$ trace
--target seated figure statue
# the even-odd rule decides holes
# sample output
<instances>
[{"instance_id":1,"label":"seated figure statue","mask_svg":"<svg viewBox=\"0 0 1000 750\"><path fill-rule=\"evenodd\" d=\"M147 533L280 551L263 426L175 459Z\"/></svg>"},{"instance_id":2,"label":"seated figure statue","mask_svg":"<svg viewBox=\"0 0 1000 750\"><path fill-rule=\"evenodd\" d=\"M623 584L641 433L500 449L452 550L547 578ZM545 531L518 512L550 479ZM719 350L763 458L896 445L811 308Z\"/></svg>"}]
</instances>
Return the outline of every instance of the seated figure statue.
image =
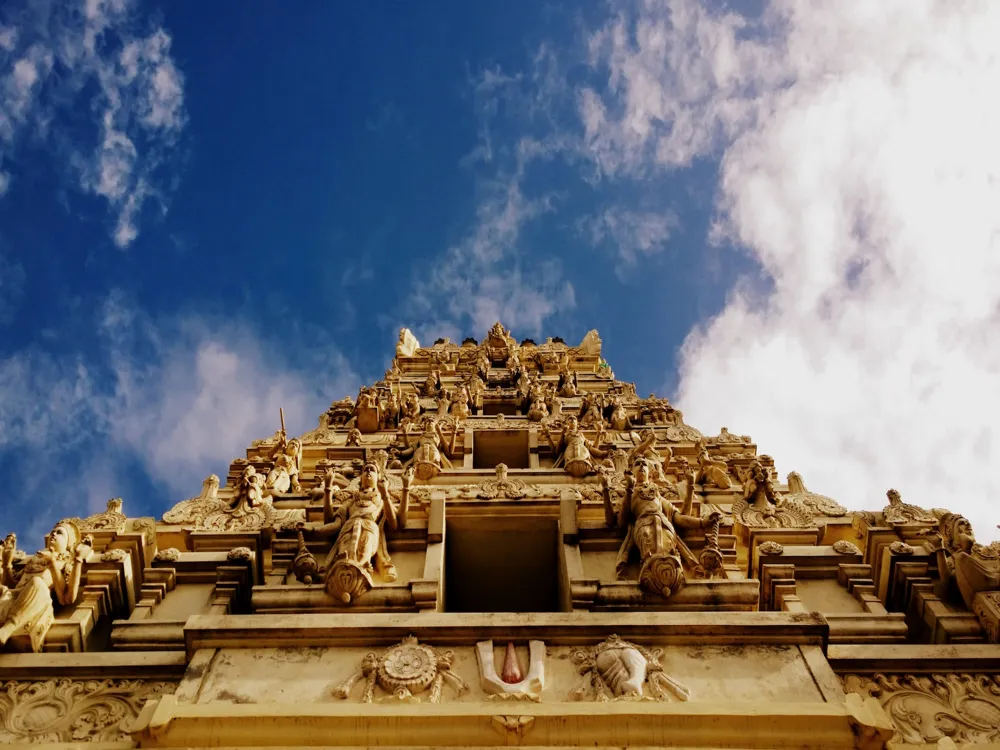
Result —
<instances>
[{"instance_id":1,"label":"seated figure statue","mask_svg":"<svg viewBox=\"0 0 1000 750\"><path fill-rule=\"evenodd\" d=\"M6 645L13 635L28 635L33 651L40 652L46 635L54 620L53 593L60 604L69 605L75 602L79 591L83 563L92 552L93 540L89 535L82 539L78 525L72 521L59 521L45 539L45 548L28 559L18 574L13 570L13 560L16 549L16 537L12 534L7 537L0 552L0 636L0 646Z\"/></svg>"},{"instance_id":2,"label":"seated figure statue","mask_svg":"<svg viewBox=\"0 0 1000 750\"><path fill-rule=\"evenodd\" d=\"M608 452L600 448L597 444L586 438L579 426L579 422L575 416L570 416L565 419L565 425L558 440L554 440L546 423L542 422L541 433L547 439L556 457L553 468L563 467L571 475L575 477L582 477L594 472L597 466L594 458L607 459ZM610 460L601 463L610 466Z\"/></svg>"}]
</instances>

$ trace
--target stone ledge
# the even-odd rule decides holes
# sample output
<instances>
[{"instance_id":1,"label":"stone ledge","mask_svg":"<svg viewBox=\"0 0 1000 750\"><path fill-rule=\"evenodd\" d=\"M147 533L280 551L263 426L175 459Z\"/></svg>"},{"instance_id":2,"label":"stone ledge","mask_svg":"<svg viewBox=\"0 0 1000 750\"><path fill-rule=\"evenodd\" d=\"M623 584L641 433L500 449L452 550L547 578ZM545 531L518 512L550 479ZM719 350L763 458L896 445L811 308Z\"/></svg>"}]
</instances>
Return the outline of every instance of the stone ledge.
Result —
<instances>
[{"instance_id":1,"label":"stone ledge","mask_svg":"<svg viewBox=\"0 0 1000 750\"><path fill-rule=\"evenodd\" d=\"M543 640L552 645L594 644L614 633L631 640L655 640L658 644L735 645L773 644L826 646L829 635L828 623L820 613L758 612L714 612L528 613L425 613L413 614L195 615L189 618L184 629L187 654L206 648L242 648L354 646L371 647L391 645L412 634L428 644L471 645L483 640Z\"/></svg>"},{"instance_id":2,"label":"stone ledge","mask_svg":"<svg viewBox=\"0 0 1000 750\"><path fill-rule=\"evenodd\" d=\"M189 747L203 745L209 737L212 745L245 747L274 745L331 746L490 747L503 745L633 747L738 748L821 747L831 750L854 749L858 730L869 739L863 747L878 750L892 734L886 716L875 699L848 701L844 703L743 703L723 705L707 702L676 703L630 702L542 704L530 703L502 706L455 704L316 704L305 706L286 704L180 704L174 696L165 696L149 702L128 730L143 747Z\"/></svg>"},{"instance_id":3,"label":"stone ledge","mask_svg":"<svg viewBox=\"0 0 1000 750\"><path fill-rule=\"evenodd\" d=\"M886 672L907 673L920 673L963 672L986 673L1000 670L1000 645L971 644L953 645L929 645L902 644L898 645L831 645L828 650L828 660L834 671L840 674L850 673L869 674Z\"/></svg>"},{"instance_id":4,"label":"stone ledge","mask_svg":"<svg viewBox=\"0 0 1000 750\"><path fill-rule=\"evenodd\" d=\"M57 678L78 679L133 679L166 680L178 678L185 672L187 661L182 651L168 652L138 652L124 653L104 652L82 653L0 654L0 680L16 680L25 681Z\"/></svg>"}]
</instances>

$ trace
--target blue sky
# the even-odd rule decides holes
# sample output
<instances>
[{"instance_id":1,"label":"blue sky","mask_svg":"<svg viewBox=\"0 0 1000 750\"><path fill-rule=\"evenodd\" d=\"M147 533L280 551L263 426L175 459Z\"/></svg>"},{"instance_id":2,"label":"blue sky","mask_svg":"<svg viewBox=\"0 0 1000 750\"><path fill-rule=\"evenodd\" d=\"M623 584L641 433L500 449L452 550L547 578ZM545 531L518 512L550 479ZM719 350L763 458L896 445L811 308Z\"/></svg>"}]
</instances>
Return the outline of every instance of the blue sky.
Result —
<instances>
[{"instance_id":1,"label":"blue sky","mask_svg":"<svg viewBox=\"0 0 1000 750\"><path fill-rule=\"evenodd\" d=\"M520 337L556 335L573 342L597 327L616 375L676 400L693 425L711 435L722 425L753 436L783 472L799 470L810 486L852 507L880 508L891 485L909 502L967 512L983 541L996 537L995 482L984 469L1000 456L995 398L1000 348L992 342L999 292L995 87L1000 80L988 33L1000 28L995 3L898 2L865 11L836 2L696 4L687 0L583 3L294 3L282 5L105 0L71 3L10 0L0 10L0 464L10 484L1 502L5 521L32 549L55 517L87 513L122 495L129 515L156 514L198 491L202 477L224 468L253 439L273 432L282 405L295 432L309 430L328 403L381 376L402 324L428 342L440 335L480 337L498 317Z\"/></svg>"}]
</instances>

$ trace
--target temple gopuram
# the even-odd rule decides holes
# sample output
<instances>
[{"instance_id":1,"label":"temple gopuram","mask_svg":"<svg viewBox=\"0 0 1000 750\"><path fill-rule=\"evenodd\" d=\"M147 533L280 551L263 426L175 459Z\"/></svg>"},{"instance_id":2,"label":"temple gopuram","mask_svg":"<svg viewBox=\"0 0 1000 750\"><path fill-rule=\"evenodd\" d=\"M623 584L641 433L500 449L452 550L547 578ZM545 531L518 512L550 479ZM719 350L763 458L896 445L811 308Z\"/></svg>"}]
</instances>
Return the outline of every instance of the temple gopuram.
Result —
<instances>
[{"instance_id":1,"label":"temple gopuram","mask_svg":"<svg viewBox=\"0 0 1000 750\"><path fill-rule=\"evenodd\" d=\"M813 748L836 749L1000 747L1000 544L978 545L968 520L945 509L911 506L892 488L881 498L850 498L873 509L857 513L807 486L807 476L777 473L775 461L745 435L693 425L665 398L639 396L633 384L615 379L595 330L574 346L558 338L519 341L498 322L483 338L423 346L404 328L385 378L331 405L311 432L293 438L282 425L157 519L129 516L127 500L112 499L102 514L55 521L46 539L6 538L0 550L0 743L66 748L447 747Z\"/></svg>"}]
</instances>

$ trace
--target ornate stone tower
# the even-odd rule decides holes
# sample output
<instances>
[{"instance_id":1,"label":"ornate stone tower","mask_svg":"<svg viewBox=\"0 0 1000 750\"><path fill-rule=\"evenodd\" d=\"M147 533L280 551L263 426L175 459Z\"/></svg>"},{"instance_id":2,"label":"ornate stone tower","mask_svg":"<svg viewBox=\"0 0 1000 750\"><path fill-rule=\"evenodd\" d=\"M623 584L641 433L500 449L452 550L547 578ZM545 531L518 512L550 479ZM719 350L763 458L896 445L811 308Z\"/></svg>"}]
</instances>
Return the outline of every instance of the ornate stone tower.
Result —
<instances>
[{"instance_id":1,"label":"ornate stone tower","mask_svg":"<svg viewBox=\"0 0 1000 750\"><path fill-rule=\"evenodd\" d=\"M594 330L576 347L557 339L518 341L498 322L483 339L423 347L404 329L385 379L331 405L316 429L295 439L282 430L252 444L223 477L207 477L199 495L174 506L161 519L129 518L116 498L102 514L58 522L37 555L28 557L9 536L0 553L0 742L87 743L89 747L439 747L918 748L1000 743L999 548L979 546L962 516L907 505L893 489L882 511L852 514L832 499L810 491L794 471L781 483L772 460L744 435L699 433L665 398L638 398L633 385L614 378Z\"/></svg>"}]
</instances>

